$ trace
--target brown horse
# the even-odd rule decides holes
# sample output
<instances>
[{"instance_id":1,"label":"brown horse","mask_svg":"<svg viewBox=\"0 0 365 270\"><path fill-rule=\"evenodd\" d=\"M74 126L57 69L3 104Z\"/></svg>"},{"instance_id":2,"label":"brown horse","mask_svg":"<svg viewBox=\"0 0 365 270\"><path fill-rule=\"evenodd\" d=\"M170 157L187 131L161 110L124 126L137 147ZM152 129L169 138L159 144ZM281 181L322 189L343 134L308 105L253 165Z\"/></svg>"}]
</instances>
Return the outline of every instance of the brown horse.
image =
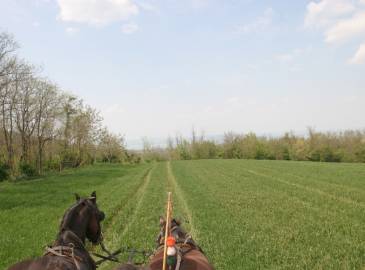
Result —
<instances>
[{"instance_id":1,"label":"brown horse","mask_svg":"<svg viewBox=\"0 0 365 270\"><path fill-rule=\"evenodd\" d=\"M10 267L8 270L95 270L96 266L94 261L85 247L85 240L88 239L94 244L98 244L102 239L101 227L100 223L105 217L104 213L98 209L96 202L96 194L94 191L89 198L80 198L80 196L76 194L76 203L66 211L61 222L59 232L55 241L51 247L47 248L45 254L40 258L28 260L18 263Z\"/></svg>"},{"instance_id":2,"label":"brown horse","mask_svg":"<svg viewBox=\"0 0 365 270\"><path fill-rule=\"evenodd\" d=\"M198 246L191 236L186 233L181 227L181 223L174 218L171 223L171 235L175 238L176 242L176 246L178 250L176 263L169 269L178 270L214 270L213 266L209 263L201 248ZM163 260L164 240L166 221L160 216L160 232L158 236L156 241L158 246L156 252L151 258L148 267L136 266L131 263L126 264L118 267L114 270L161 270L163 266Z\"/></svg>"}]
</instances>

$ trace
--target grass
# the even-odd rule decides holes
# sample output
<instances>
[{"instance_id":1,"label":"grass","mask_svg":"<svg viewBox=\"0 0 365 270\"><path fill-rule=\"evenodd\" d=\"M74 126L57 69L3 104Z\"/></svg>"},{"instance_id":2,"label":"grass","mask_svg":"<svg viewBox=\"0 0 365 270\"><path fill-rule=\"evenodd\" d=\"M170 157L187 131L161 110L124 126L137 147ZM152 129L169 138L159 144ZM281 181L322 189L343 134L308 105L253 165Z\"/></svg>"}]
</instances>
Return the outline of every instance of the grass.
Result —
<instances>
[{"instance_id":1,"label":"grass","mask_svg":"<svg viewBox=\"0 0 365 270\"><path fill-rule=\"evenodd\" d=\"M42 247L54 240L63 211L73 202L72 192L87 195L96 189L100 208L108 214L104 226L104 233L107 246L113 250L121 246L132 246L137 248L154 249L154 241L158 231L158 218L164 211L167 190L173 191L175 215L186 221L185 226L203 248L217 270L266 269L365 269L365 164L340 164L274 161L216 160L201 160L158 163L135 166L99 165L40 180L15 184L0 183L0 270L23 258L38 256L43 252ZM114 268L116 264L105 264L99 269L108 270Z\"/></svg>"},{"instance_id":2,"label":"grass","mask_svg":"<svg viewBox=\"0 0 365 270\"><path fill-rule=\"evenodd\" d=\"M57 233L59 224L64 212L75 200L74 193L76 192L84 196L90 195L92 191L97 190L98 202L108 217L106 224L110 223L111 219L123 205L131 197L141 184L145 173L149 169L149 165L137 167L130 166L124 167L113 165L90 167L75 171L67 171L60 175L54 175L43 179L16 183L18 184L2 183L0 187L0 270L15 262L25 258L38 256L42 254L45 246L53 241Z\"/></svg>"}]
</instances>

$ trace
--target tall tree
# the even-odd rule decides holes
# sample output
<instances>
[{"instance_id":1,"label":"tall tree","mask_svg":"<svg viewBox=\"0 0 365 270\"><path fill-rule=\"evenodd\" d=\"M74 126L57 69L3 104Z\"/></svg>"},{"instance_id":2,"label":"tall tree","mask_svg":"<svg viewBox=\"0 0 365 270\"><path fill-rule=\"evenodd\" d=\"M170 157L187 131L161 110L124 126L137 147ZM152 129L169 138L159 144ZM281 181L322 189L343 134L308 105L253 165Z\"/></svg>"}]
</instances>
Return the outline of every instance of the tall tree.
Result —
<instances>
[{"instance_id":1,"label":"tall tree","mask_svg":"<svg viewBox=\"0 0 365 270\"><path fill-rule=\"evenodd\" d=\"M30 158L29 154L31 141L33 135L36 127L37 95L37 79L32 75L33 71L33 67L24 64L24 68L20 74L20 82L19 80L20 87L18 91L18 95L16 107L16 120L17 130L19 133L21 140L21 152L20 161L29 164L30 162Z\"/></svg>"},{"instance_id":2,"label":"tall tree","mask_svg":"<svg viewBox=\"0 0 365 270\"><path fill-rule=\"evenodd\" d=\"M6 161L12 172L14 172L14 145L13 141L14 121L14 110L17 86L17 81L15 74L17 69L16 58L13 54L18 47L15 41L9 34L5 33L0 33L0 114L1 126L7 154Z\"/></svg>"},{"instance_id":3,"label":"tall tree","mask_svg":"<svg viewBox=\"0 0 365 270\"><path fill-rule=\"evenodd\" d=\"M52 140L55 135L55 130L57 117L60 113L59 99L58 90L56 86L45 80L39 80L37 83L37 92L36 125L37 149L37 165L38 173L41 174L43 170L44 152L45 145L48 141Z\"/></svg>"}]
</instances>

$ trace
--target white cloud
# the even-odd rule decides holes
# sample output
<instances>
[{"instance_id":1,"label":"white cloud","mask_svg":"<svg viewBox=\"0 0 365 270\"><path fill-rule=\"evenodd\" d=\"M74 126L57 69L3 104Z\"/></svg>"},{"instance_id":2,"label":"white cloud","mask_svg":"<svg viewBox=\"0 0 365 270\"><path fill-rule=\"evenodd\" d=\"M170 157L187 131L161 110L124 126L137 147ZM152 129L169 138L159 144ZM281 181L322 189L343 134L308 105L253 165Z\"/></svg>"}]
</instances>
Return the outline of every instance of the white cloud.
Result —
<instances>
[{"instance_id":1,"label":"white cloud","mask_svg":"<svg viewBox=\"0 0 365 270\"><path fill-rule=\"evenodd\" d=\"M66 33L70 35L74 35L78 33L80 30L78 28L72 27L67 27L65 31L66 31Z\"/></svg>"},{"instance_id":2,"label":"white cloud","mask_svg":"<svg viewBox=\"0 0 365 270\"><path fill-rule=\"evenodd\" d=\"M246 24L244 24L238 27L238 32L246 34L258 32L262 31L268 28L272 23L274 14L274 10L271 8L267 8L262 15L257 18L251 22Z\"/></svg>"},{"instance_id":3,"label":"white cloud","mask_svg":"<svg viewBox=\"0 0 365 270\"><path fill-rule=\"evenodd\" d=\"M122 26L122 32L125 34L131 34L137 31L138 31L139 27L136 23L127 23Z\"/></svg>"},{"instance_id":4,"label":"white cloud","mask_svg":"<svg viewBox=\"0 0 365 270\"><path fill-rule=\"evenodd\" d=\"M333 43L345 41L349 40L355 37L361 36L361 35L365 34L365 12L354 14L351 18L338 21L335 25L328 29L326 33L326 41L329 43Z\"/></svg>"},{"instance_id":5,"label":"white cloud","mask_svg":"<svg viewBox=\"0 0 365 270\"><path fill-rule=\"evenodd\" d=\"M355 7L351 0L322 0L318 2L310 2L307 6L307 13L305 19L305 27L322 27L326 26L332 22L340 17L350 13L354 11Z\"/></svg>"},{"instance_id":6,"label":"white cloud","mask_svg":"<svg viewBox=\"0 0 365 270\"><path fill-rule=\"evenodd\" d=\"M362 34L365 33L365 8L359 4L361 3L365 3L365 0L322 0L318 2L310 2L307 7L307 12L304 23L307 28L318 28L323 29L325 38L328 43L335 43L349 40Z\"/></svg>"},{"instance_id":7,"label":"white cloud","mask_svg":"<svg viewBox=\"0 0 365 270\"><path fill-rule=\"evenodd\" d=\"M365 43L363 43L359 48L354 56L350 59L349 63L352 64L361 64L365 63Z\"/></svg>"},{"instance_id":8,"label":"white cloud","mask_svg":"<svg viewBox=\"0 0 365 270\"><path fill-rule=\"evenodd\" d=\"M304 23L305 27L312 28L322 29L325 41L330 44L334 44L348 42L355 42L360 38L365 38L365 0L321 0L318 2L311 1L307 7L307 11ZM362 62L362 50L362 45L355 56L348 61L351 63L357 63Z\"/></svg>"},{"instance_id":9,"label":"white cloud","mask_svg":"<svg viewBox=\"0 0 365 270\"><path fill-rule=\"evenodd\" d=\"M138 6L131 0L57 0L60 10L59 18L63 21L68 22L72 22L85 23L93 25L105 25L113 22L122 20L126 20L132 16L138 14L139 10Z\"/></svg>"}]
</instances>

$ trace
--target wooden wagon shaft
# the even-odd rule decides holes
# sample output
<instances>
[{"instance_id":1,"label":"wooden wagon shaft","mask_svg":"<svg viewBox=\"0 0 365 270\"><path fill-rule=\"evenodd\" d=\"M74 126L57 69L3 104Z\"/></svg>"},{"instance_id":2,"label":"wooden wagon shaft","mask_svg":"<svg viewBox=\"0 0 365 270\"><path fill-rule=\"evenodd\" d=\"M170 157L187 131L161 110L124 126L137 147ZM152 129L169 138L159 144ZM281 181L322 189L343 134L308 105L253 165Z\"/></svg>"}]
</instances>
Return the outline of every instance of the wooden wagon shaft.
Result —
<instances>
[{"instance_id":1,"label":"wooden wagon shaft","mask_svg":"<svg viewBox=\"0 0 365 270\"><path fill-rule=\"evenodd\" d=\"M162 270L166 270L167 251L167 240L170 233L170 225L172 213L172 195L170 191L168 194L167 208L166 215L166 219L165 236L164 241L163 266Z\"/></svg>"}]
</instances>

